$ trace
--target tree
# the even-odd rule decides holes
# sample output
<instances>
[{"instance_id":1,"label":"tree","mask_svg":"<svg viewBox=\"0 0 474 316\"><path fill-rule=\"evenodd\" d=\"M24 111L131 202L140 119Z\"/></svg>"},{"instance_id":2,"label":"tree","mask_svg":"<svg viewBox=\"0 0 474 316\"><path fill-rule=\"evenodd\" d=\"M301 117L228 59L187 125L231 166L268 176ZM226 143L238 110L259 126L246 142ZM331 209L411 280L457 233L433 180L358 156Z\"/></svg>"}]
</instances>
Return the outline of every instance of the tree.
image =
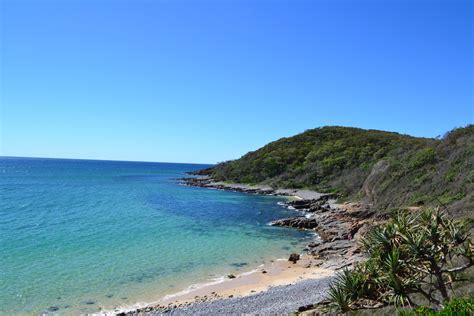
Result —
<instances>
[{"instance_id":1,"label":"tree","mask_svg":"<svg viewBox=\"0 0 474 316\"><path fill-rule=\"evenodd\" d=\"M442 308L450 298L454 283L461 280L460 273L474 265L473 248L466 222L454 221L444 210L428 208L417 212L407 210L399 211L386 223L372 229L362 241L362 247L368 258L365 262L359 263L352 271L346 270L339 274L336 281L330 288L330 298L343 311L357 306L358 301L367 299L384 304L394 304L398 306L416 306L413 297L420 294L435 308Z\"/></svg>"}]
</instances>

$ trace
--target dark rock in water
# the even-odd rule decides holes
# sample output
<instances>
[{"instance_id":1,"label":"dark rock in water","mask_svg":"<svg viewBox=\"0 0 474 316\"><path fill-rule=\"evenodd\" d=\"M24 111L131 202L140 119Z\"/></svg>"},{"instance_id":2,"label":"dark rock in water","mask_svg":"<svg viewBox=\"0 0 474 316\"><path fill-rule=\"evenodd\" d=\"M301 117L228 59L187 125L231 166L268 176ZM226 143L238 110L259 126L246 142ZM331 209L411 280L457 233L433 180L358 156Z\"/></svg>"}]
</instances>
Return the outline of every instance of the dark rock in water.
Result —
<instances>
[{"instance_id":1,"label":"dark rock in water","mask_svg":"<svg viewBox=\"0 0 474 316\"><path fill-rule=\"evenodd\" d=\"M309 209L311 206L311 200L295 200L285 203L289 206L293 206L292 207L299 210L300 209Z\"/></svg>"},{"instance_id":2,"label":"dark rock in water","mask_svg":"<svg viewBox=\"0 0 474 316\"><path fill-rule=\"evenodd\" d=\"M296 253L292 253L289 258L288 261L293 262L295 264L299 259L300 261L300 255Z\"/></svg>"},{"instance_id":3,"label":"dark rock in water","mask_svg":"<svg viewBox=\"0 0 474 316\"><path fill-rule=\"evenodd\" d=\"M262 270L262 274L266 274L268 272L266 270Z\"/></svg>"},{"instance_id":4,"label":"dark rock in water","mask_svg":"<svg viewBox=\"0 0 474 316\"><path fill-rule=\"evenodd\" d=\"M232 263L231 266L238 267L243 267L248 265L248 263L244 262L240 263Z\"/></svg>"},{"instance_id":5,"label":"dark rock in water","mask_svg":"<svg viewBox=\"0 0 474 316\"><path fill-rule=\"evenodd\" d=\"M83 303L87 305L91 305L95 304L95 301L89 300L87 301L86 301Z\"/></svg>"},{"instance_id":6,"label":"dark rock in water","mask_svg":"<svg viewBox=\"0 0 474 316\"><path fill-rule=\"evenodd\" d=\"M315 218L307 218L303 216L298 216L300 217L295 217L278 220L272 222L271 225L274 226L280 226L297 228L302 229L312 229L317 228L318 224Z\"/></svg>"},{"instance_id":7,"label":"dark rock in water","mask_svg":"<svg viewBox=\"0 0 474 316\"><path fill-rule=\"evenodd\" d=\"M60 308L57 306L53 306L49 307L47 311L50 312L55 312L59 310Z\"/></svg>"},{"instance_id":8,"label":"dark rock in water","mask_svg":"<svg viewBox=\"0 0 474 316\"><path fill-rule=\"evenodd\" d=\"M237 277L233 274L229 274L227 277L231 279L233 279Z\"/></svg>"},{"instance_id":9,"label":"dark rock in water","mask_svg":"<svg viewBox=\"0 0 474 316\"><path fill-rule=\"evenodd\" d=\"M108 298L112 298L113 296L113 294L109 294L105 296Z\"/></svg>"}]
</instances>

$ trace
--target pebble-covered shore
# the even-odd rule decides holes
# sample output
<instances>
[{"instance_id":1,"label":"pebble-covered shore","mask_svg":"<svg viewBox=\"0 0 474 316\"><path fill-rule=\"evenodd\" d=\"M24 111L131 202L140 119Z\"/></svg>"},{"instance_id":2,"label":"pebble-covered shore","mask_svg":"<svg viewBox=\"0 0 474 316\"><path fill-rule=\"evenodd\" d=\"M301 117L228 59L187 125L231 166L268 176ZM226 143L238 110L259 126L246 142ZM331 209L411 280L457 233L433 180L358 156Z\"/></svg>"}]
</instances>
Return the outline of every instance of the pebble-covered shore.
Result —
<instances>
[{"instance_id":1,"label":"pebble-covered shore","mask_svg":"<svg viewBox=\"0 0 474 316\"><path fill-rule=\"evenodd\" d=\"M297 311L300 307L314 304L326 299L326 291L332 279L332 277L317 279L310 279L284 286L277 286L263 292L243 297L227 298L195 303L179 307L172 307L149 312L149 315L237 315L247 314L274 315L285 315Z\"/></svg>"}]
</instances>

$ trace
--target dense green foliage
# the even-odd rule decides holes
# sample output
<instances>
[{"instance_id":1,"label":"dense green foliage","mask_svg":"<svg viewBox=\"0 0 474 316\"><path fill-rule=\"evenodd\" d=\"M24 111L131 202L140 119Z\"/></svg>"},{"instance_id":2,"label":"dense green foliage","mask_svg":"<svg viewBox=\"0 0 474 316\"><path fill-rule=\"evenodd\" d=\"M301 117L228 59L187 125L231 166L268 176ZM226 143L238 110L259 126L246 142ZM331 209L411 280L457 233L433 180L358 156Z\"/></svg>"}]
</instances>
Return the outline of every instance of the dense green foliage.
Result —
<instances>
[{"instance_id":1,"label":"dense green foliage","mask_svg":"<svg viewBox=\"0 0 474 316\"><path fill-rule=\"evenodd\" d=\"M269 144L254 152L250 152L239 159L222 163L211 169L210 174L215 180L254 184L267 184L275 187L294 188L307 188L325 192L335 192L344 197L364 199L381 209L411 205L421 205L429 203L436 197L445 203L456 203L462 200L456 209L466 209L466 203L472 203L474 176L474 124L470 126L453 130L441 139L418 138L389 132L342 127L324 127L310 130L292 137L284 138Z\"/></svg>"},{"instance_id":2,"label":"dense green foliage","mask_svg":"<svg viewBox=\"0 0 474 316\"><path fill-rule=\"evenodd\" d=\"M421 211L398 211L389 221L382 225L374 227L362 240L362 244L367 260L356 265L352 271L347 269L339 273L336 280L331 286L329 292L330 299L339 310L346 312L361 305L366 301L376 302L380 304L392 304L396 306L416 306L415 297L422 297L429 305L438 309L446 307L452 295L455 283L461 281L460 273L474 265L473 247L468 230L468 222L455 221L445 212L439 209L432 209L428 208Z\"/></svg>"},{"instance_id":3,"label":"dense green foliage","mask_svg":"<svg viewBox=\"0 0 474 316\"><path fill-rule=\"evenodd\" d=\"M438 311L423 305L411 311L402 311L397 315L402 316L470 316L474 314L474 299L466 298L455 298L450 300L444 308Z\"/></svg>"}]
</instances>

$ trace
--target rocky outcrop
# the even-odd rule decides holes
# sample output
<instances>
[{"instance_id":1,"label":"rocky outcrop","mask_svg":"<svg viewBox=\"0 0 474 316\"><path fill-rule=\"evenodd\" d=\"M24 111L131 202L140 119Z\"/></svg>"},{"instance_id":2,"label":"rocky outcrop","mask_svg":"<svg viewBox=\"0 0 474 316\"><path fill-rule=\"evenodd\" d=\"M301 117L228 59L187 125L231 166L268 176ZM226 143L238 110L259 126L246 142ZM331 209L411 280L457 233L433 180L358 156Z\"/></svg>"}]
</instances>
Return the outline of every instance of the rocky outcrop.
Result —
<instances>
[{"instance_id":1,"label":"rocky outcrop","mask_svg":"<svg viewBox=\"0 0 474 316\"><path fill-rule=\"evenodd\" d=\"M385 160L381 160L376 162L372 168L370 173L365 180L362 187L362 190L365 194L366 200L370 203L376 203L376 195L375 188L380 187L384 179L385 179L386 173L390 166L389 162Z\"/></svg>"},{"instance_id":2,"label":"rocky outcrop","mask_svg":"<svg viewBox=\"0 0 474 316\"><path fill-rule=\"evenodd\" d=\"M301 229L313 229L317 227L317 221L313 218L307 218L304 216L298 216L300 217L295 217L277 220L272 222L271 225L274 226L283 226Z\"/></svg>"},{"instance_id":3,"label":"rocky outcrop","mask_svg":"<svg viewBox=\"0 0 474 316\"><path fill-rule=\"evenodd\" d=\"M186 185L207 188L230 191L254 194L274 195L283 196L296 196L300 197L303 204L307 203L307 201L319 201L323 199L329 200L335 197L336 195L319 193L310 190L290 189L277 189L264 185L251 185L221 182L215 181L208 176L200 176L198 177L177 179L181 185ZM300 209L304 208L303 205L297 207ZM299 202L295 202L296 205Z\"/></svg>"},{"instance_id":4,"label":"rocky outcrop","mask_svg":"<svg viewBox=\"0 0 474 316\"><path fill-rule=\"evenodd\" d=\"M201 169L193 171L187 172L185 173L189 175L202 176L210 176L212 173L213 168L211 167L212 168Z\"/></svg>"},{"instance_id":5,"label":"rocky outcrop","mask_svg":"<svg viewBox=\"0 0 474 316\"><path fill-rule=\"evenodd\" d=\"M215 182L213 179L206 176L200 176L202 177L190 178L183 178L177 179L181 184L186 185L198 187L216 189L221 190L238 192L254 194L277 195L276 191L272 188L268 187L260 186L253 187L248 185L238 184L228 184L219 182ZM282 195L280 192L278 195Z\"/></svg>"},{"instance_id":6,"label":"rocky outcrop","mask_svg":"<svg viewBox=\"0 0 474 316\"><path fill-rule=\"evenodd\" d=\"M298 200L290 201L285 203L287 206L298 210L302 210L308 212L325 211L329 211L330 209L328 202L337 198L336 194L323 194L320 198L316 199L305 200Z\"/></svg>"},{"instance_id":7,"label":"rocky outcrop","mask_svg":"<svg viewBox=\"0 0 474 316\"><path fill-rule=\"evenodd\" d=\"M348 203L340 205L330 203L331 199L326 197L319 200L303 200L288 202L287 205L305 213L305 216L298 216L277 220L271 223L273 226L283 226L301 229L314 230L318 235L320 239L312 242L304 249L309 253L313 255L316 260L316 264L326 268L340 268L362 259L359 243L361 237L361 233L367 231L371 222L375 219L374 212L365 208L360 204Z\"/></svg>"}]
</instances>

